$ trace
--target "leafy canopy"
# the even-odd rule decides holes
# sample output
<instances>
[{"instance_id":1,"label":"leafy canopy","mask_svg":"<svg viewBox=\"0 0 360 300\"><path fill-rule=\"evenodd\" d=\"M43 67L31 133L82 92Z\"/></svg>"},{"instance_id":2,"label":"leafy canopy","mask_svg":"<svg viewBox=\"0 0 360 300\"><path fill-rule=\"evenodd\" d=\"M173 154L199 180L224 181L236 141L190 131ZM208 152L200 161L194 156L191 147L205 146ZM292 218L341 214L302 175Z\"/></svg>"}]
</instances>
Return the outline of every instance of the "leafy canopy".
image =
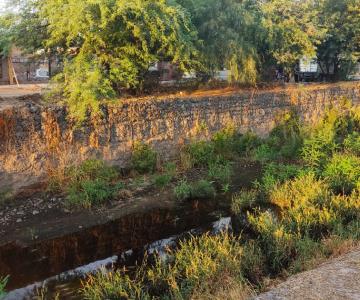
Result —
<instances>
[{"instance_id":1,"label":"leafy canopy","mask_svg":"<svg viewBox=\"0 0 360 300\"><path fill-rule=\"evenodd\" d=\"M86 111L89 106L96 110L98 106L98 100L114 98L122 88L141 88L145 74L152 63L161 60L168 60L178 65L181 70L189 70L196 66L197 49L193 46L197 38L188 14L185 9L173 2L162 0L131 0L127 1L105 0L46 0L42 2L41 13L43 18L47 20L50 36L46 44L51 47L64 43L65 62L62 77L63 87L63 94L68 101L71 114L78 117L84 116Z\"/></svg>"}]
</instances>

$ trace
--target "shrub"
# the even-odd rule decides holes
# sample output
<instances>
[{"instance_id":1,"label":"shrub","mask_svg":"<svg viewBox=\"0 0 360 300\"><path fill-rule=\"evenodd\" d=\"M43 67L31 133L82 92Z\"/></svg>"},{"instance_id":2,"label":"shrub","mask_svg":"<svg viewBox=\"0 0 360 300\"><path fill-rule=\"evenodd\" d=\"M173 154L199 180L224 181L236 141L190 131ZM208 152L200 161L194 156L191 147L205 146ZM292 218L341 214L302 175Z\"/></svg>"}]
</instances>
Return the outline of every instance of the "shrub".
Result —
<instances>
[{"instance_id":1,"label":"shrub","mask_svg":"<svg viewBox=\"0 0 360 300\"><path fill-rule=\"evenodd\" d=\"M80 182L76 185L69 186L67 200L70 205L79 206L86 208L90 208L94 205L98 205L103 203L103 202L112 198L115 194L118 189L111 186L109 183L102 180L85 180ZM120 184L116 187L120 188Z\"/></svg>"},{"instance_id":2,"label":"shrub","mask_svg":"<svg viewBox=\"0 0 360 300\"><path fill-rule=\"evenodd\" d=\"M72 166L66 169L65 173L66 175L66 182L71 184L75 184L82 181L87 180L95 180L112 181L118 177L118 173L115 168L106 165L103 161L94 159L86 160L77 166Z\"/></svg>"},{"instance_id":3,"label":"shrub","mask_svg":"<svg viewBox=\"0 0 360 300\"><path fill-rule=\"evenodd\" d=\"M262 191L267 192L271 191L277 184L282 184L287 180L293 178L300 173L301 167L297 165L285 164L277 163L279 164L272 163L268 163L265 167L264 173L260 182L256 182L256 184Z\"/></svg>"},{"instance_id":4,"label":"shrub","mask_svg":"<svg viewBox=\"0 0 360 300\"><path fill-rule=\"evenodd\" d=\"M278 155L278 151L271 147L267 144L261 144L254 152L254 159L258 160L259 162L264 163L277 159Z\"/></svg>"},{"instance_id":5,"label":"shrub","mask_svg":"<svg viewBox=\"0 0 360 300\"><path fill-rule=\"evenodd\" d=\"M156 152L152 150L150 146L142 143L137 142L134 146L131 161L132 166L135 170L141 174L150 173L154 172L156 168L157 160L157 156Z\"/></svg>"},{"instance_id":6,"label":"shrub","mask_svg":"<svg viewBox=\"0 0 360 300\"><path fill-rule=\"evenodd\" d=\"M231 206L231 211L235 214L239 214L245 210L252 208L257 201L258 194L258 190L254 190L246 191L246 190L236 194L232 197Z\"/></svg>"},{"instance_id":7,"label":"shrub","mask_svg":"<svg viewBox=\"0 0 360 300\"><path fill-rule=\"evenodd\" d=\"M67 200L70 205L81 206L89 209L92 205L100 204L114 196L116 192L123 187L121 183L117 183L115 182L119 175L115 168L106 165L103 161L97 160L87 160L77 166L71 166L65 170L65 180L63 183L67 196Z\"/></svg>"},{"instance_id":8,"label":"shrub","mask_svg":"<svg viewBox=\"0 0 360 300\"><path fill-rule=\"evenodd\" d=\"M262 252L262 249L260 244L258 241L249 239L243 245L243 253L241 263L241 269L244 277L252 283L258 285L260 285L266 272L266 258Z\"/></svg>"},{"instance_id":9,"label":"shrub","mask_svg":"<svg viewBox=\"0 0 360 300\"><path fill-rule=\"evenodd\" d=\"M337 193L343 192L349 194L357 185L360 179L360 158L356 156L349 154L335 154L328 163L325 168L323 175L329 182L332 189Z\"/></svg>"},{"instance_id":10,"label":"shrub","mask_svg":"<svg viewBox=\"0 0 360 300\"><path fill-rule=\"evenodd\" d=\"M176 164L174 163L167 163L164 168L164 172L165 171L163 174L157 175L154 177L154 183L157 187L162 188L163 188L169 184L173 179L176 174Z\"/></svg>"},{"instance_id":11,"label":"shrub","mask_svg":"<svg viewBox=\"0 0 360 300\"><path fill-rule=\"evenodd\" d=\"M279 273L284 268L288 267L291 261L291 258L294 252L294 245L296 237L290 232L278 221L274 215L268 211L264 212L260 212L248 213L247 217L249 223L258 236L257 241L258 239L259 244L262 249L271 272Z\"/></svg>"},{"instance_id":12,"label":"shrub","mask_svg":"<svg viewBox=\"0 0 360 300\"><path fill-rule=\"evenodd\" d=\"M344 141L344 147L346 151L354 154L359 156L360 154L360 134L356 132L353 132L353 133L347 136Z\"/></svg>"},{"instance_id":13,"label":"shrub","mask_svg":"<svg viewBox=\"0 0 360 300\"><path fill-rule=\"evenodd\" d=\"M300 123L297 115L293 112L288 112L280 116L277 121L277 125L270 133L269 137L265 139L263 144L256 150L255 154L255 158L261 162L265 162L269 160L280 159L278 158L293 159L299 156L301 147L303 142L303 138L302 133L300 129Z\"/></svg>"},{"instance_id":14,"label":"shrub","mask_svg":"<svg viewBox=\"0 0 360 300\"><path fill-rule=\"evenodd\" d=\"M338 112L330 111L324 119L315 126L315 128L311 129L304 141L304 145L302 149L302 157L306 164L311 167L315 170L321 170L327 161L328 158L332 156L332 153L336 150L338 146L335 141L334 123Z\"/></svg>"},{"instance_id":15,"label":"shrub","mask_svg":"<svg viewBox=\"0 0 360 300\"><path fill-rule=\"evenodd\" d=\"M0 277L0 299L1 299L6 296L5 288L7 284L9 277L10 276L5 276L7 277Z\"/></svg>"},{"instance_id":16,"label":"shrub","mask_svg":"<svg viewBox=\"0 0 360 300\"><path fill-rule=\"evenodd\" d=\"M235 153L234 148L237 135L235 128L232 126L228 126L222 130L215 133L211 141L214 147L214 150L217 155L222 157L226 159L231 159L234 157Z\"/></svg>"},{"instance_id":17,"label":"shrub","mask_svg":"<svg viewBox=\"0 0 360 300\"><path fill-rule=\"evenodd\" d=\"M216 158L213 144L209 142L205 141L199 141L197 142L193 142L183 147L181 154L181 164L184 169L189 169L195 167L207 167L208 163L215 160Z\"/></svg>"},{"instance_id":18,"label":"shrub","mask_svg":"<svg viewBox=\"0 0 360 300\"><path fill-rule=\"evenodd\" d=\"M303 142L303 138L299 128L293 128L295 125L285 123L281 123L271 131L269 137L264 140L262 144L257 147L254 152L254 158L259 161L263 163L270 161L282 159L295 159L300 155L301 149Z\"/></svg>"},{"instance_id":19,"label":"shrub","mask_svg":"<svg viewBox=\"0 0 360 300\"><path fill-rule=\"evenodd\" d=\"M181 200L185 200L190 198L191 196L191 187L185 179L184 179L180 181L180 182L174 189L174 193L177 199Z\"/></svg>"},{"instance_id":20,"label":"shrub","mask_svg":"<svg viewBox=\"0 0 360 300\"><path fill-rule=\"evenodd\" d=\"M300 238L295 240L294 250L295 254L294 260L290 264L289 269L290 273L294 274L308 270L314 267L319 261L325 257L325 251L324 247L321 242L314 240L307 236Z\"/></svg>"},{"instance_id":21,"label":"shrub","mask_svg":"<svg viewBox=\"0 0 360 300\"><path fill-rule=\"evenodd\" d=\"M222 187L220 188L224 191L222 192L227 192L229 188L231 181L232 172L232 168L231 164L227 161L221 162L223 161L216 160L218 161L212 162L209 165L208 175L209 179L214 181Z\"/></svg>"},{"instance_id":22,"label":"shrub","mask_svg":"<svg viewBox=\"0 0 360 300\"><path fill-rule=\"evenodd\" d=\"M154 178L154 183L157 187L162 189L163 188L165 187L172 181L173 177L169 174L159 174L161 175L156 175Z\"/></svg>"},{"instance_id":23,"label":"shrub","mask_svg":"<svg viewBox=\"0 0 360 300\"><path fill-rule=\"evenodd\" d=\"M255 150L256 149L260 146L262 142L261 139L251 132L248 132L243 135L239 136L238 136L234 142L234 148L236 152L240 155L251 156Z\"/></svg>"},{"instance_id":24,"label":"shrub","mask_svg":"<svg viewBox=\"0 0 360 300\"><path fill-rule=\"evenodd\" d=\"M211 198L215 197L216 193L216 191L212 183L206 180L200 180L191 185L191 198L198 199Z\"/></svg>"}]
</instances>

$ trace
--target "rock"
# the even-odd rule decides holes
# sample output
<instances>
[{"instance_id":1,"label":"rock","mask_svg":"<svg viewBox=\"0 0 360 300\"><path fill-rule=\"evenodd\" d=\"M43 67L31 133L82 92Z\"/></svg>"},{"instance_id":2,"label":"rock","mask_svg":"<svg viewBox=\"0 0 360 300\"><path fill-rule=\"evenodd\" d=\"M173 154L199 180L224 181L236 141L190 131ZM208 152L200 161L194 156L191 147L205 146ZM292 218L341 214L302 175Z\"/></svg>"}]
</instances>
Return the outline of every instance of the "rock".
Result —
<instances>
[{"instance_id":1,"label":"rock","mask_svg":"<svg viewBox=\"0 0 360 300\"><path fill-rule=\"evenodd\" d=\"M22 220L23 219L19 218L15 221L18 223L22 222Z\"/></svg>"},{"instance_id":2,"label":"rock","mask_svg":"<svg viewBox=\"0 0 360 300\"><path fill-rule=\"evenodd\" d=\"M40 214L39 213L39 211L37 210L35 210L31 213L34 215Z\"/></svg>"}]
</instances>

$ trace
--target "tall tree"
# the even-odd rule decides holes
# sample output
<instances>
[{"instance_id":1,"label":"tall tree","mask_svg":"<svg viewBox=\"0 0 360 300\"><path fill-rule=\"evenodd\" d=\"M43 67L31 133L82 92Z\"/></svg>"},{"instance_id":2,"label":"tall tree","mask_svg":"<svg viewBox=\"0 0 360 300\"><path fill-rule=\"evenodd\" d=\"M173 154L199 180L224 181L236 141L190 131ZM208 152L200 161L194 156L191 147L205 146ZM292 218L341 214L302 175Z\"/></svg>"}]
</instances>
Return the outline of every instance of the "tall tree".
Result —
<instances>
[{"instance_id":1,"label":"tall tree","mask_svg":"<svg viewBox=\"0 0 360 300\"><path fill-rule=\"evenodd\" d=\"M259 16L259 10L256 1L248 0L241 1L237 0L179 0L179 3L189 10L191 14L193 22L198 31L199 37L202 43L200 49L202 62L210 74L223 68L231 69L232 73L232 80L244 83L255 83L258 76L258 58L257 47L263 38L263 31L258 22Z\"/></svg>"},{"instance_id":2,"label":"tall tree","mask_svg":"<svg viewBox=\"0 0 360 300\"><path fill-rule=\"evenodd\" d=\"M352 68L360 59L360 0L325 0L321 2L318 10L322 26L326 30L326 34L318 48L317 53L318 58L323 64L324 73L328 74L332 73L330 69L334 68L335 79L345 78L352 70Z\"/></svg>"},{"instance_id":3,"label":"tall tree","mask_svg":"<svg viewBox=\"0 0 360 300\"><path fill-rule=\"evenodd\" d=\"M267 41L266 45L268 49L264 54L265 61L275 63L285 68L288 72L292 71L296 62L304 56L309 57L315 56L317 46L324 32L318 27L317 11L313 0L304 0L300 1L294 0L267 0L260 3L264 17L262 22L267 31Z\"/></svg>"}]
</instances>

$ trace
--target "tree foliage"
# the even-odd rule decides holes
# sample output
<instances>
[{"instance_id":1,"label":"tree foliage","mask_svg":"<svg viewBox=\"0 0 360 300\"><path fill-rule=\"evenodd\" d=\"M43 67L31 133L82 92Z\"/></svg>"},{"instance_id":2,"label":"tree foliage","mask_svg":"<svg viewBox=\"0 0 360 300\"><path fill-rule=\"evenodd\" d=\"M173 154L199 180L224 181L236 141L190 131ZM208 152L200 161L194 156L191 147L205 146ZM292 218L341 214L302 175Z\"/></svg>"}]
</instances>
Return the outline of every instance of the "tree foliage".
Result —
<instances>
[{"instance_id":1,"label":"tree foliage","mask_svg":"<svg viewBox=\"0 0 360 300\"><path fill-rule=\"evenodd\" d=\"M336 77L340 78L345 76L352 71L354 64L360 60L360 0L323 0L318 8L320 23L326 32L326 34L323 39L317 50L317 57L324 64L323 68L324 73L330 73L331 65L335 68L334 72Z\"/></svg>"},{"instance_id":2,"label":"tree foliage","mask_svg":"<svg viewBox=\"0 0 360 300\"><path fill-rule=\"evenodd\" d=\"M89 106L96 110L99 99L113 99L122 88L141 88L145 74L152 63L161 60L169 60L178 65L181 70L187 70L195 67L197 51L194 46L196 35L186 11L181 6L162 0L132 0L128 1L102 0L86 0L82 1L72 0L44 0L42 6L41 14L49 24L50 37L46 44L52 47L65 42L64 52L66 56L63 75L63 84L64 95L69 102L72 115L83 116Z\"/></svg>"},{"instance_id":3,"label":"tree foliage","mask_svg":"<svg viewBox=\"0 0 360 300\"><path fill-rule=\"evenodd\" d=\"M54 91L67 101L72 115L80 119L84 117L88 109L97 111L102 100L115 98L125 90L141 90L150 65L159 61L169 61L178 66L181 71L190 71L210 75L224 68L231 70L231 81L253 85L262 80L276 67L281 67L290 73L300 58L318 56L325 74L333 64L335 73L346 75L360 58L360 0L157 0L11 0L17 7L17 12L0 18L0 51L5 53L14 42L29 54L41 50L49 57L55 54L63 63L63 70L56 78L57 85Z\"/></svg>"},{"instance_id":4,"label":"tree foliage","mask_svg":"<svg viewBox=\"0 0 360 300\"><path fill-rule=\"evenodd\" d=\"M262 26L267 29L267 35L268 53L264 53L272 61L286 68L292 68L297 61L304 56L311 57L315 55L317 45L322 36L323 32L319 29L317 19L317 12L314 4L312 0L297 1L295 0L271 0L264 1L261 7L264 17Z\"/></svg>"},{"instance_id":5,"label":"tree foliage","mask_svg":"<svg viewBox=\"0 0 360 300\"><path fill-rule=\"evenodd\" d=\"M200 50L202 63L210 74L215 72L224 68L230 69L232 74L232 81L236 81L244 83L255 83L258 75L257 72L259 62L257 49L258 45L263 39L263 31L258 21L260 11L258 6L255 1L249 0L242 1L234 0L179 0L180 3L190 11L194 25L197 29L201 41Z\"/></svg>"}]
</instances>

